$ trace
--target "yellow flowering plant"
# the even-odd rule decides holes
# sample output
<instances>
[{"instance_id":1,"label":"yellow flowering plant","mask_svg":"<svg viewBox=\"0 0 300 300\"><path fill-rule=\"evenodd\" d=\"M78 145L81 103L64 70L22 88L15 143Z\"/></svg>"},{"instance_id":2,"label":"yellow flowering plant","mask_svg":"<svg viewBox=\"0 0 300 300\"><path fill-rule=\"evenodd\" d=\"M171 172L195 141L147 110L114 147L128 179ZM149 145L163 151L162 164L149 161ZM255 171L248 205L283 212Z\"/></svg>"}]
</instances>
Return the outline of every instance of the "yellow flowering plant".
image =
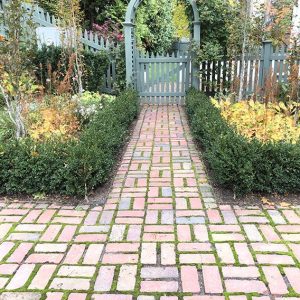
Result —
<instances>
[{"instance_id":1,"label":"yellow flowering plant","mask_svg":"<svg viewBox=\"0 0 300 300\"><path fill-rule=\"evenodd\" d=\"M271 141L278 142L282 141L294 144L298 142L300 138L300 126L298 118L298 111L300 108L300 104L296 102L291 102L286 104L282 102L274 103L263 103L251 100L244 100L239 102L233 103L227 98L222 100L218 100L214 98L210 98L215 107L219 108L222 116L229 124L235 127L238 133L250 139L255 138L263 142Z\"/></svg>"}]
</instances>

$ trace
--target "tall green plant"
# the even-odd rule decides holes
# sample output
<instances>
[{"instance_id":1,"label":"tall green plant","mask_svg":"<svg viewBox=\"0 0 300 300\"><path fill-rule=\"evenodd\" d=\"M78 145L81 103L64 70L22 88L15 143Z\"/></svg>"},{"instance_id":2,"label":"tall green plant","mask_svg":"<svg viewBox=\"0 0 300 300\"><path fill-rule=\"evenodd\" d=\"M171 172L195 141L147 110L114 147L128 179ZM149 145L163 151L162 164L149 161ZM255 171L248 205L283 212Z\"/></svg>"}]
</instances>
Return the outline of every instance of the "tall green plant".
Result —
<instances>
[{"instance_id":1,"label":"tall green plant","mask_svg":"<svg viewBox=\"0 0 300 300\"><path fill-rule=\"evenodd\" d=\"M22 115L24 108L24 104L28 95L34 86L30 74L30 64L31 54L35 44L34 27L31 15L31 11L28 11L28 7L25 7L22 0L11 0L4 6L4 12L1 17L1 22L5 27L5 39L0 44L0 59L1 63L0 68L0 93L6 105L9 116L15 127L15 135L17 139L25 136L26 130Z\"/></svg>"},{"instance_id":2,"label":"tall green plant","mask_svg":"<svg viewBox=\"0 0 300 300\"><path fill-rule=\"evenodd\" d=\"M143 48L150 52L156 52L160 53L168 51L172 45L175 37L175 30L173 22L173 13L174 1L164 0L145 0L138 9L136 17L136 35L137 43L138 47Z\"/></svg>"},{"instance_id":3,"label":"tall green plant","mask_svg":"<svg viewBox=\"0 0 300 300\"><path fill-rule=\"evenodd\" d=\"M72 77L73 81L77 84L77 88L76 92L80 94L83 92L83 67L82 57L83 47L81 42L82 22L82 14L80 6L80 0L58 0L56 6L56 14L59 19L59 26L62 30L61 39L63 48L66 52L69 59L69 64L73 64L74 77Z\"/></svg>"}]
</instances>

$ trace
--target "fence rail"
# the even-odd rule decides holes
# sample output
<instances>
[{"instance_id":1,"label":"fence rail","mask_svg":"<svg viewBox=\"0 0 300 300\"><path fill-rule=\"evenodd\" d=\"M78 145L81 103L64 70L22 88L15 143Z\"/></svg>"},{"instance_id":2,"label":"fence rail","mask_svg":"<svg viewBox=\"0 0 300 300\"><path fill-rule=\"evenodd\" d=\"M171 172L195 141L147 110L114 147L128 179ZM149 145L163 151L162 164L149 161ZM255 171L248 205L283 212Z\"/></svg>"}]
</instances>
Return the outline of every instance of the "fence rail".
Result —
<instances>
[{"instance_id":1,"label":"fence rail","mask_svg":"<svg viewBox=\"0 0 300 300\"><path fill-rule=\"evenodd\" d=\"M255 93L259 93L264 90L265 84L268 79L274 80L278 83L287 83L290 73L290 67L288 61L288 51L287 47L273 47L271 41L266 41L260 49L253 53L246 55L244 62L245 66L244 81L243 90L245 95L250 95ZM224 93L232 90L240 84L240 79L242 71L242 64L241 57L236 57L235 59L215 61L205 61L201 63L199 71L200 80L199 85L199 90L209 93L222 92ZM297 61L299 68L299 76L300 74L300 57Z\"/></svg>"},{"instance_id":2,"label":"fence rail","mask_svg":"<svg viewBox=\"0 0 300 300\"><path fill-rule=\"evenodd\" d=\"M85 50L95 51L106 51L110 52L112 48L116 46L108 40L106 40L94 33L85 30L81 32L81 41ZM32 18L34 23L39 27L57 27L59 23L59 19L45 11L44 9L36 5L33 7L25 3L24 6L28 11L32 11ZM113 93L114 87L116 80L116 67L115 60L111 58L110 64L104 78L102 92ZM4 11L7 0L0 0L0 13ZM5 23L4 26L0 24L0 34L5 34Z\"/></svg>"}]
</instances>

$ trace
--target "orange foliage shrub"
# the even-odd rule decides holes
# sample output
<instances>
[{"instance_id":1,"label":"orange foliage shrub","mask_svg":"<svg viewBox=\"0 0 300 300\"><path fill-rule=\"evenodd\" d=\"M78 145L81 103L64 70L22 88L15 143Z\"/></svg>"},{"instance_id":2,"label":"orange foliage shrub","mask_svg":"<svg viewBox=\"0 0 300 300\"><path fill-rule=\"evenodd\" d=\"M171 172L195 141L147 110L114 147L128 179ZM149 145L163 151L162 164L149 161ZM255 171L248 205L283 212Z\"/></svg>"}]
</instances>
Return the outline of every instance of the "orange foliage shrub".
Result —
<instances>
[{"instance_id":1,"label":"orange foliage shrub","mask_svg":"<svg viewBox=\"0 0 300 300\"><path fill-rule=\"evenodd\" d=\"M29 112L27 117L28 127L28 132L31 138L38 140L43 140L53 138L59 138L66 139L74 137L78 131L80 127L79 121L76 115L76 105L67 97L56 96L52 96L49 102L40 104L36 110Z\"/></svg>"}]
</instances>

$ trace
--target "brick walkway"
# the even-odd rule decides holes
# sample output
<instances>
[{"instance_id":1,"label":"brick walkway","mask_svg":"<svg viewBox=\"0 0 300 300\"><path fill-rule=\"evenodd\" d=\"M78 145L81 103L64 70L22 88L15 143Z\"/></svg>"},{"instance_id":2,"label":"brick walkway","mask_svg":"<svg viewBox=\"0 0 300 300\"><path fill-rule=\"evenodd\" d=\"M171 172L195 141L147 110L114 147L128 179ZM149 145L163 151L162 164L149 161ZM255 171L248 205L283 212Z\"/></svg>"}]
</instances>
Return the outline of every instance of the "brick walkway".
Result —
<instances>
[{"instance_id":1,"label":"brick walkway","mask_svg":"<svg viewBox=\"0 0 300 300\"><path fill-rule=\"evenodd\" d=\"M214 199L197 152L189 134L185 115L182 109L161 106L144 108L137 123L135 131L115 180L114 187L104 207L80 207L15 203L6 205L2 202L0 214L0 237L2 241L0 248L0 279L1 299L38 299L57 300L61 299L78 300L88 299L103 300L175 300L179 299L190 300L255 299L300 299L300 208L243 207L217 204Z\"/></svg>"}]
</instances>

